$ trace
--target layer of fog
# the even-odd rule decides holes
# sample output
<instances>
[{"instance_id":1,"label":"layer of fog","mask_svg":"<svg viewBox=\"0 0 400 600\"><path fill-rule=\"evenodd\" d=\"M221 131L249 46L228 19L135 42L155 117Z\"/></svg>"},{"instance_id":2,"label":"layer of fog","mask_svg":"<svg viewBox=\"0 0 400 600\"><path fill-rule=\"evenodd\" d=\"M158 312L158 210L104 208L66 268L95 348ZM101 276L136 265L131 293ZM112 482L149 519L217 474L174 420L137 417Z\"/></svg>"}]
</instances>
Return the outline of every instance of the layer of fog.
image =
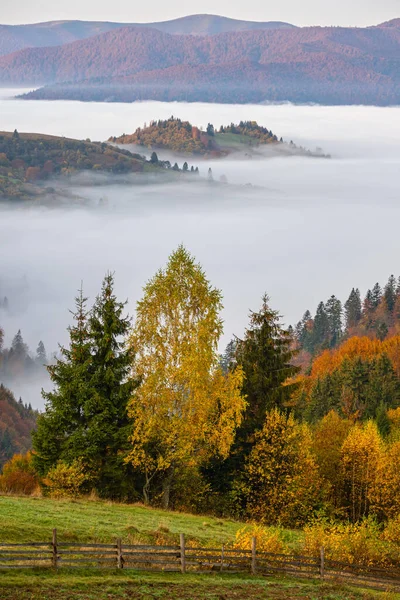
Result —
<instances>
[{"instance_id":1,"label":"layer of fog","mask_svg":"<svg viewBox=\"0 0 400 600\"><path fill-rule=\"evenodd\" d=\"M297 322L307 307L314 311L318 302L334 293L345 301L353 285L361 288L362 294L377 281L384 283L390 273L399 274L399 237L400 108L358 107L234 106L219 105L143 103L130 105L0 100L0 130L33 131L98 140L133 131L145 122L174 115L205 127L209 121L217 126L242 119L256 120L280 136L312 149L318 146L333 155L331 160L311 158L276 158L261 160L188 161L198 165L204 175L211 166L216 181L224 173L232 186L192 185L169 185L78 187L74 191L90 199L91 205L83 208L0 208L0 280L6 279L10 288L25 278L23 300L18 310L0 313L0 323L5 327L8 343L19 327L31 348L42 338L49 352L67 341L66 327L70 320L74 294L83 279L85 291L93 301L106 270L116 271L117 296L128 299L131 314L142 287L182 241L203 265L211 282L223 290L225 331L222 347L234 333L240 336L246 326L249 309L258 309L262 293L268 291L273 306L281 311L286 324ZM40 406L38 390L31 390L24 399ZM243 187L248 182L263 189Z\"/></svg>"}]
</instances>

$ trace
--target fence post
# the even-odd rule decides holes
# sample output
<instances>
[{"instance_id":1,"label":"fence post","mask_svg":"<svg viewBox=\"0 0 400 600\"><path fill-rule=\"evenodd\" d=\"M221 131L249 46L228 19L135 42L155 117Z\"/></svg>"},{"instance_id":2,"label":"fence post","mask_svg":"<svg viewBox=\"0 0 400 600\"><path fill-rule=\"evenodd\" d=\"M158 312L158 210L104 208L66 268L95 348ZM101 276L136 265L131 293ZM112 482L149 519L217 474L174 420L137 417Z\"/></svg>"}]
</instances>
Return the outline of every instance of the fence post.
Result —
<instances>
[{"instance_id":1,"label":"fence post","mask_svg":"<svg viewBox=\"0 0 400 600\"><path fill-rule=\"evenodd\" d=\"M181 572L184 573L186 572L186 568L185 549L185 538L183 533L181 533L180 536L180 554L181 568Z\"/></svg>"},{"instance_id":2,"label":"fence post","mask_svg":"<svg viewBox=\"0 0 400 600\"><path fill-rule=\"evenodd\" d=\"M221 552L221 565L220 570L222 573L224 561L224 545L222 545Z\"/></svg>"},{"instance_id":3,"label":"fence post","mask_svg":"<svg viewBox=\"0 0 400 600\"><path fill-rule=\"evenodd\" d=\"M119 538L116 540L117 550L117 568L119 569L123 569L123 565L122 546L122 542L121 538Z\"/></svg>"},{"instance_id":4,"label":"fence post","mask_svg":"<svg viewBox=\"0 0 400 600\"><path fill-rule=\"evenodd\" d=\"M323 578L324 578L325 565L324 554L324 548L322 545L320 548L320 577Z\"/></svg>"},{"instance_id":5,"label":"fence post","mask_svg":"<svg viewBox=\"0 0 400 600\"><path fill-rule=\"evenodd\" d=\"M53 529L52 536L52 566L56 569L58 565L58 561L57 540L57 529Z\"/></svg>"},{"instance_id":6,"label":"fence post","mask_svg":"<svg viewBox=\"0 0 400 600\"><path fill-rule=\"evenodd\" d=\"M251 572L253 575L256 574L256 538L254 535L252 538L252 542L251 553L252 551L251 560Z\"/></svg>"}]
</instances>

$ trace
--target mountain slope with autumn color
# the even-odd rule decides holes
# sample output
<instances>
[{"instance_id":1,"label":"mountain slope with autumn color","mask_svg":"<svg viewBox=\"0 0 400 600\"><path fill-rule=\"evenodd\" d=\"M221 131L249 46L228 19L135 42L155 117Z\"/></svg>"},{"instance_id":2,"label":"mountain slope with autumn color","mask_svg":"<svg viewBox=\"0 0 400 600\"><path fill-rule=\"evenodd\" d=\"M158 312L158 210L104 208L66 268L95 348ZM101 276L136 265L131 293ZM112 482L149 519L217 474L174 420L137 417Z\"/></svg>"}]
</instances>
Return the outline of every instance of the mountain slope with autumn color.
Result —
<instances>
[{"instance_id":1,"label":"mountain slope with autumn color","mask_svg":"<svg viewBox=\"0 0 400 600\"><path fill-rule=\"evenodd\" d=\"M251 102L288 100L297 102L391 104L400 103L400 28L395 20L391 25L363 28L343 28L317 27L230 32L207 36L172 35L153 29L146 30L135 27L126 27L59 47L26 49L0 58L0 84L5 85L49 85L30 94L30 98L131 101L143 99L236 102Z\"/></svg>"}]
</instances>

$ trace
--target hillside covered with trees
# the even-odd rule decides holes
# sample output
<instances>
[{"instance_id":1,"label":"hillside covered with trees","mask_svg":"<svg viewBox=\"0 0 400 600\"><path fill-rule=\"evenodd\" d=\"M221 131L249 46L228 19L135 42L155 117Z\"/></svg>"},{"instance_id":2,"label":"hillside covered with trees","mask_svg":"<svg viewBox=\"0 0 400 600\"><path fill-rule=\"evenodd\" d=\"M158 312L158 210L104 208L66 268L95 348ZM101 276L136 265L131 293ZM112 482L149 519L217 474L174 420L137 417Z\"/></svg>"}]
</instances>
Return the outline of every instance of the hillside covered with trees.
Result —
<instances>
[{"instance_id":1,"label":"hillside covered with trees","mask_svg":"<svg viewBox=\"0 0 400 600\"><path fill-rule=\"evenodd\" d=\"M261 149L267 146L272 147L275 153L289 156L294 155L330 158L319 149L313 152L295 144L291 141L287 143L277 137L273 132L253 121L241 121L237 124L232 123L218 129L210 122L205 131L188 122L172 116L166 120L153 121L141 128L137 128L133 134L124 134L117 137L113 136L107 141L120 145L129 144L154 150L168 150L178 154L189 156L195 155L216 158L226 157L234 153L243 153L247 156L264 156Z\"/></svg>"},{"instance_id":2,"label":"hillside covered with trees","mask_svg":"<svg viewBox=\"0 0 400 600\"><path fill-rule=\"evenodd\" d=\"M396 20L379 26L366 28L312 27L227 32L209 36L173 35L154 29L126 27L60 46L44 48L27 48L0 58L0 84L5 85L46 85L24 96L29 99L70 99L88 101L118 101L129 102L148 99L166 101L196 101L242 103L273 101L316 102L324 104L372 104L385 105L398 104L400 96L399 63L400 28Z\"/></svg>"},{"instance_id":3,"label":"hillside covered with trees","mask_svg":"<svg viewBox=\"0 0 400 600\"><path fill-rule=\"evenodd\" d=\"M109 31L128 26L146 29L154 29L175 35L212 35L223 32L252 30L257 29L269 29L294 28L289 23L277 22L259 22L238 20L221 16L206 14L197 14L161 22L143 23L120 23L99 21L53 21L41 23L18 25L0 25L0 55L5 55L25 48L57 46L91 37Z\"/></svg>"},{"instance_id":4,"label":"hillside covered with trees","mask_svg":"<svg viewBox=\"0 0 400 600\"><path fill-rule=\"evenodd\" d=\"M21 399L17 401L10 390L0 383L0 470L16 453L25 453L32 448L32 443L31 434L36 424L37 412L33 410L31 406L23 403Z\"/></svg>"},{"instance_id":5,"label":"hillside covered with trees","mask_svg":"<svg viewBox=\"0 0 400 600\"><path fill-rule=\"evenodd\" d=\"M46 195L61 195L60 191L52 188L52 181L85 171L115 175L124 175L142 173L165 174L166 170L174 171L173 175L186 169L180 169L177 164L173 166L167 161L151 160L147 161L145 157L105 143L77 140L41 134L27 133L19 133L16 129L13 133L7 132L0 132L0 199L30 199Z\"/></svg>"}]
</instances>

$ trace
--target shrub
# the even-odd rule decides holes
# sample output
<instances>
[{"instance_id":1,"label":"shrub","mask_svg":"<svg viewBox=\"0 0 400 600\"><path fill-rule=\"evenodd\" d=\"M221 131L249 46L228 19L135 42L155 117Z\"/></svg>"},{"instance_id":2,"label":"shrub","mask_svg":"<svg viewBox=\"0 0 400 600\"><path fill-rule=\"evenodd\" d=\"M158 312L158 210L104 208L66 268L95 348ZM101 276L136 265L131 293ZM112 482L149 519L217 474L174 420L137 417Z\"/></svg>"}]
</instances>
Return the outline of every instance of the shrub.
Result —
<instances>
[{"instance_id":1,"label":"shrub","mask_svg":"<svg viewBox=\"0 0 400 600\"><path fill-rule=\"evenodd\" d=\"M49 472L43 481L51 498L60 498L78 498L81 494L82 487L88 480L88 478L84 471L84 468L80 460L75 460L70 466L60 460Z\"/></svg>"},{"instance_id":2,"label":"shrub","mask_svg":"<svg viewBox=\"0 0 400 600\"><path fill-rule=\"evenodd\" d=\"M321 546L325 547L325 559L366 566L380 565L387 566L397 562L397 553L394 548L383 539L381 528L374 519L368 518L358 523L337 523L320 519L305 527L305 534L304 553L313 556L319 556Z\"/></svg>"},{"instance_id":3,"label":"shrub","mask_svg":"<svg viewBox=\"0 0 400 600\"><path fill-rule=\"evenodd\" d=\"M238 530L235 537L234 548L248 550L250 550L252 546L252 538L256 537L256 548L260 551L281 554L287 554L288 550L282 538L282 531L277 527L264 527L258 524L251 524L253 525L248 525Z\"/></svg>"},{"instance_id":4,"label":"shrub","mask_svg":"<svg viewBox=\"0 0 400 600\"><path fill-rule=\"evenodd\" d=\"M32 452L28 452L25 454L16 454L4 465L2 474L0 477L0 490L3 492L8 493L28 495L32 494L39 484L39 479L33 465L32 456Z\"/></svg>"}]
</instances>

